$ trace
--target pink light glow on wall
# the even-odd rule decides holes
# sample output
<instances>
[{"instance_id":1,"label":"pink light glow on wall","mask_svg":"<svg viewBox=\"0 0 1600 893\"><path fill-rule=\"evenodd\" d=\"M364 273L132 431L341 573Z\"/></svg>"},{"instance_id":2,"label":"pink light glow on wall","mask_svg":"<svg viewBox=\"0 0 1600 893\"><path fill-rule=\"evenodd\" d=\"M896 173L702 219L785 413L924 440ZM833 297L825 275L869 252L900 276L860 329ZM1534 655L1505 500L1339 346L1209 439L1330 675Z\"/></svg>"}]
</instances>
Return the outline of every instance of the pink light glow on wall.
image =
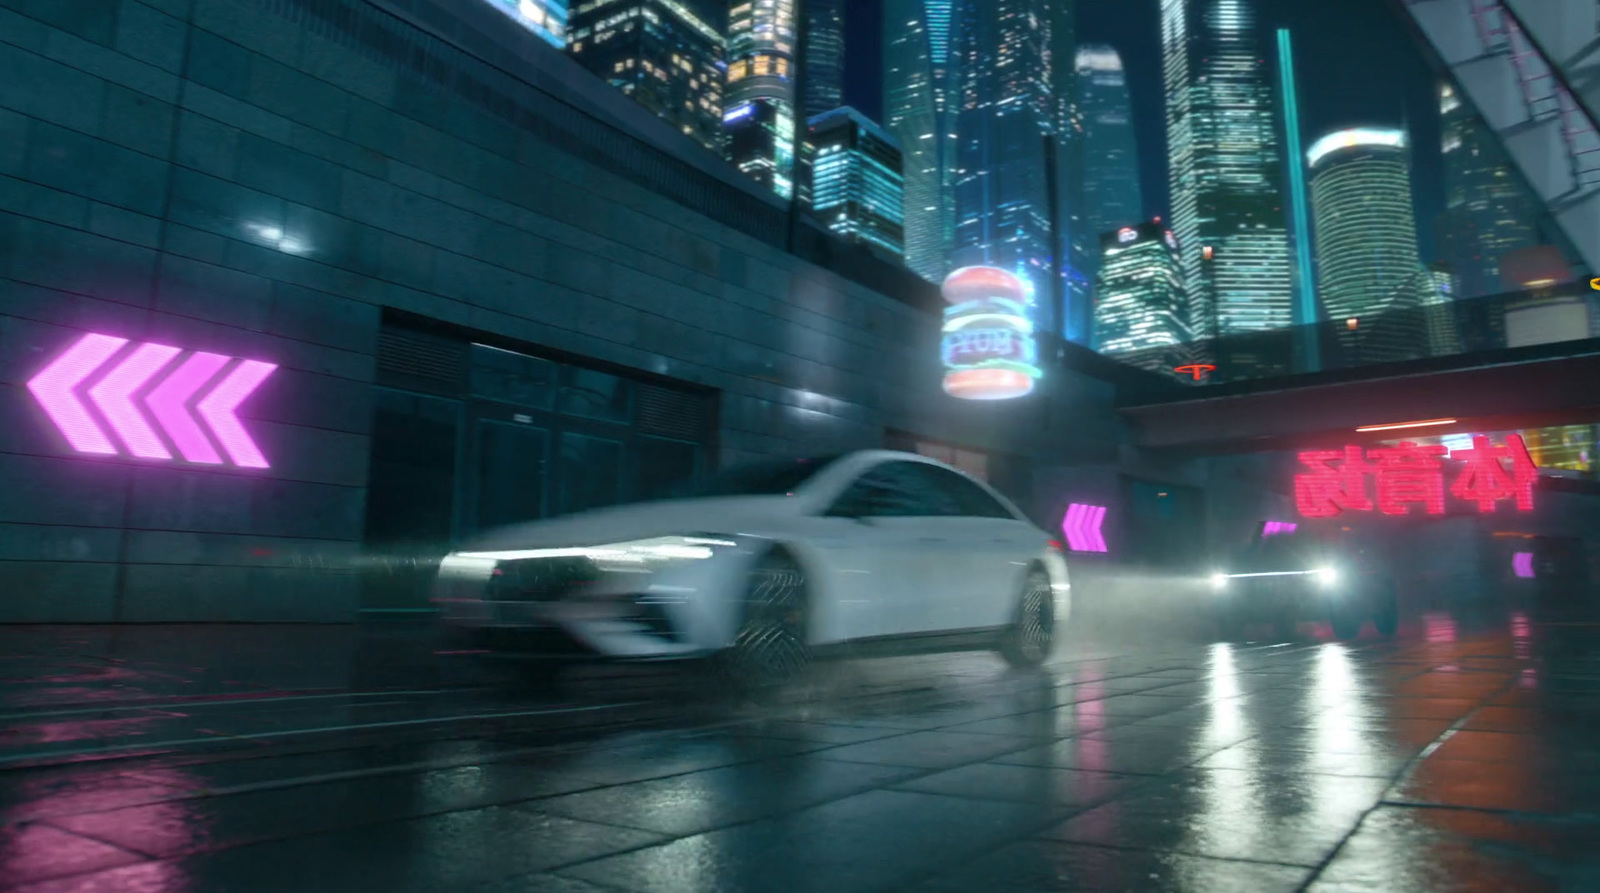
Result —
<instances>
[{"instance_id":1,"label":"pink light glow on wall","mask_svg":"<svg viewBox=\"0 0 1600 893\"><path fill-rule=\"evenodd\" d=\"M1531 579L1535 577L1535 572L1533 562L1533 552L1515 552L1512 556L1512 564L1514 575L1520 579Z\"/></svg>"},{"instance_id":2,"label":"pink light glow on wall","mask_svg":"<svg viewBox=\"0 0 1600 893\"><path fill-rule=\"evenodd\" d=\"M270 465L235 413L238 408L278 367L274 364L244 359L219 376L234 358L197 351L178 364L173 362L183 351L179 347L142 342L123 353L130 340L102 334L86 334L27 383L29 391L74 451L112 456L124 452L140 459L172 460L169 442L187 462L217 465L223 461L212 440L240 468L266 468ZM120 450L105 429L109 428L125 450Z\"/></svg>"}]
</instances>

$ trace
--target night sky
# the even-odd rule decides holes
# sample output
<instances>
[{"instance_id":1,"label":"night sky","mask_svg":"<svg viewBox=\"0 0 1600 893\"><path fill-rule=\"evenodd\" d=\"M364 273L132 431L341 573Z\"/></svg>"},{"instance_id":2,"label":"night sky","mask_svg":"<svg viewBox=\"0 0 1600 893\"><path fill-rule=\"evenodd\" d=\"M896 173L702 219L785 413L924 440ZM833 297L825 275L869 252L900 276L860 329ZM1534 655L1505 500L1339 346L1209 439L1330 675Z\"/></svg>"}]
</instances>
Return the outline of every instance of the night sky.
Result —
<instances>
[{"instance_id":1,"label":"night sky","mask_svg":"<svg viewBox=\"0 0 1600 893\"><path fill-rule=\"evenodd\" d=\"M1405 121L1413 139L1413 179L1423 259L1432 259L1433 219L1442 209L1438 122L1434 92L1435 78L1399 11L1386 0L1255 0L1263 24L1263 48L1276 79L1276 54L1272 30L1288 26L1294 34L1305 144L1331 130L1356 125L1398 126ZM1107 43L1119 49L1127 66L1139 144L1146 214L1166 215L1167 193L1158 0L1078 0L1077 9L1079 43ZM847 0L846 101L876 120L881 120L881 0Z\"/></svg>"}]
</instances>

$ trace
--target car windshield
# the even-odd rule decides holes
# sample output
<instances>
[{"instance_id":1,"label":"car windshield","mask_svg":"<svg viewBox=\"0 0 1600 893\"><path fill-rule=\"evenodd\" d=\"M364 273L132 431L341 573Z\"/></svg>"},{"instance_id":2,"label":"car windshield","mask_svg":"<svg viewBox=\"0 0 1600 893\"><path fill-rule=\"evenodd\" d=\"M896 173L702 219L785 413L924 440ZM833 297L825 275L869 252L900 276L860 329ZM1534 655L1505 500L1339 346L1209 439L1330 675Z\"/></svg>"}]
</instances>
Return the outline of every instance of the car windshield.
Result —
<instances>
[{"instance_id":1,"label":"car windshield","mask_svg":"<svg viewBox=\"0 0 1600 893\"><path fill-rule=\"evenodd\" d=\"M831 456L749 463L734 466L717 473L696 492L700 496L786 495L793 492L840 457Z\"/></svg>"}]
</instances>

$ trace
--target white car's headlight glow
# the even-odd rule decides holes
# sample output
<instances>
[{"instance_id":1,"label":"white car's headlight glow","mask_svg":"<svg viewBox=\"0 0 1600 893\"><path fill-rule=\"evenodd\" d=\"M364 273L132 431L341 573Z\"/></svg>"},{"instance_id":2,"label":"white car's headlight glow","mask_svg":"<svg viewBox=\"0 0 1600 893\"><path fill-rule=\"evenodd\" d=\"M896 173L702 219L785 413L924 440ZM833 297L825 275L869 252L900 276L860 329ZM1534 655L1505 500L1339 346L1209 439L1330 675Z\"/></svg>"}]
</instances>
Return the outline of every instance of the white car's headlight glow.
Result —
<instances>
[{"instance_id":1,"label":"white car's headlight glow","mask_svg":"<svg viewBox=\"0 0 1600 893\"><path fill-rule=\"evenodd\" d=\"M1226 588L1229 582L1229 576L1223 573L1218 572L1211 575L1210 580L1212 587L1217 590L1221 590Z\"/></svg>"},{"instance_id":2,"label":"white car's headlight glow","mask_svg":"<svg viewBox=\"0 0 1600 893\"><path fill-rule=\"evenodd\" d=\"M1325 587L1330 587L1337 584L1340 576L1336 568L1324 567L1316 570L1315 575L1317 582Z\"/></svg>"},{"instance_id":3,"label":"white car's headlight glow","mask_svg":"<svg viewBox=\"0 0 1600 893\"><path fill-rule=\"evenodd\" d=\"M473 564L480 562L497 562L555 558L588 558L604 569L628 570L647 568L651 565L666 562L709 559L714 556L716 548L736 547L737 543L731 539L702 536L670 536L594 546L459 552L446 557L446 563Z\"/></svg>"}]
</instances>

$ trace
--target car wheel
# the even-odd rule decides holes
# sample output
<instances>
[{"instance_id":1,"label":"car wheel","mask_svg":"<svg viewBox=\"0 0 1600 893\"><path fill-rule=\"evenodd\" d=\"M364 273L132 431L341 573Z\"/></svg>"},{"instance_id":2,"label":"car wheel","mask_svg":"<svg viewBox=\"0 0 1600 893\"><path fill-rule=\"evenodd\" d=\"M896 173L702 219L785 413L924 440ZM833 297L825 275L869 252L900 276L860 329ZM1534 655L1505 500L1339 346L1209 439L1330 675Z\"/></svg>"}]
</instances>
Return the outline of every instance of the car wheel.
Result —
<instances>
[{"instance_id":1,"label":"car wheel","mask_svg":"<svg viewBox=\"0 0 1600 893\"><path fill-rule=\"evenodd\" d=\"M1055 619L1054 614L1054 592L1047 574L1041 568L1035 568L1029 573L1019 600L1016 617L1006 635L1000 652L1011 666L1023 668L1039 666L1050 656L1054 642Z\"/></svg>"},{"instance_id":2,"label":"car wheel","mask_svg":"<svg viewBox=\"0 0 1600 893\"><path fill-rule=\"evenodd\" d=\"M1335 636L1341 640L1350 640L1358 637L1362 624L1362 617L1354 611L1343 608L1338 608L1333 611L1331 618L1331 623Z\"/></svg>"},{"instance_id":3,"label":"car wheel","mask_svg":"<svg viewBox=\"0 0 1600 893\"><path fill-rule=\"evenodd\" d=\"M732 681L743 687L763 687L784 683L802 674L811 664L811 650L808 643L806 625L807 606L804 575L799 566L787 553L775 550L761 559L750 575L742 604L742 620L734 641L725 656L724 666Z\"/></svg>"},{"instance_id":4,"label":"car wheel","mask_svg":"<svg viewBox=\"0 0 1600 893\"><path fill-rule=\"evenodd\" d=\"M1397 595L1391 586L1384 593L1378 609L1374 616L1374 626L1379 634L1386 637L1395 635L1398 628L1398 606Z\"/></svg>"}]
</instances>

